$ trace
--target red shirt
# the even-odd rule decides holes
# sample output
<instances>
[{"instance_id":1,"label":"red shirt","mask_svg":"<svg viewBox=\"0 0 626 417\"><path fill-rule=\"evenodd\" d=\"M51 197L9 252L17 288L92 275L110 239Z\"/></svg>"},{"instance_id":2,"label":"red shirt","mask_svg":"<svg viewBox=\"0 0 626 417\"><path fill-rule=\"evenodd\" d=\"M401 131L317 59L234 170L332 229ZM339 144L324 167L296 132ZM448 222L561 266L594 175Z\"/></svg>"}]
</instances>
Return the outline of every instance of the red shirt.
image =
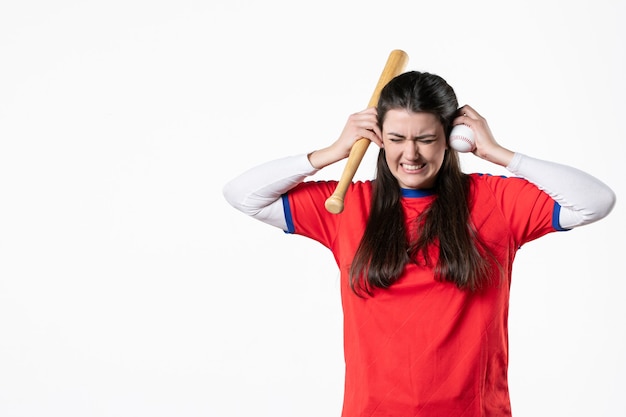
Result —
<instances>
[{"instance_id":1,"label":"red shirt","mask_svg":"<svg viewBox=\"0 0 626 417\"><path fill-rule=\"evenodd\" d=\"M557 222L559 207L548 195L523 179L473 174L471 184L471 219L482 239L497 257L504 273L494 268L492 285L480 292L473 293L458 289L454 284L435 280L431 268L410 264L399 279L389 289L376 289L373 296L362 298L355 295L349 287L349 267L362 236L370 209L372 186L370 181L353 183L346 194L343 213L333 215L325 209L324 202L335 190L336 182L304 182L284 196L286 218L290 232L306 236L319 242L331 250L340 269L344 323L345 386L342 417L407 416L431 417L511 416L507 377L508 357L508 315L511 268L517 249L527 242L559 229ZM407 222L411 222L436 198L429 191L404 190L402 202Z\"/></svg>"}]
</instances>

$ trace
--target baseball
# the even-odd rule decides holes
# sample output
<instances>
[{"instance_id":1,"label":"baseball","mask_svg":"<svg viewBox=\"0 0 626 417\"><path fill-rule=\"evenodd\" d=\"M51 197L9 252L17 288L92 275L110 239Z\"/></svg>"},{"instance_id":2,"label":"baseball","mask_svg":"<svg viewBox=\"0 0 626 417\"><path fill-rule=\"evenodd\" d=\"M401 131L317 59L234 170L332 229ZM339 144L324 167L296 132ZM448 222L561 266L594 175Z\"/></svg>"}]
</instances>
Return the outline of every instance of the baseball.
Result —
<instances>
[{"instance_id":1,"label":"baseball","mask_svg":"<svg viewBox=\"0 0 626 417\"><path fill-rule=\"evenodd\" d=\"M474 150L475 146L474 137L474 133L472 129L466 125L460 124L453 127L451 132L449 142L451 147L459 152L470 152Z\"/></svg>"}]
</instances>

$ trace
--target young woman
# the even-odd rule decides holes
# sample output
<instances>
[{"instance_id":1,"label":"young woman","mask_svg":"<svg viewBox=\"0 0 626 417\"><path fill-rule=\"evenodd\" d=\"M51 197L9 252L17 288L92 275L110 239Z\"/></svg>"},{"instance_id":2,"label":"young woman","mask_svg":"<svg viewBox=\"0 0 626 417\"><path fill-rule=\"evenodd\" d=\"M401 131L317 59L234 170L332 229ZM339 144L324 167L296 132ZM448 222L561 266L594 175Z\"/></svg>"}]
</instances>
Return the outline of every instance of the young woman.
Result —
<instances>
[{"instance_id":1,"label":"young woman","mask_svg":"<svg viewBox=\"0 0 626 417\"><path fill-rule=\"evenodd\" d=\"M517 249L527 242L550 233L584 225L606 217L616 203L613 191L597 179L575 168L537 159L508 150L496 142L484 118L468 105L459 108L453 89L438 75L413 71L396 76L382 91L377 106L351 115L339 139L327 147L302 155L283 158L255 167L229 182L223 192L229 203L246 214L291 233L303 235L322 243L332 251L341 273L344 326L345 387L342 417L387 416L507 416L511 414L507 378L508 354L508 303L512 265ZM330 214L323 203L336 190L336 181L304 181L320 169L346 158L354 142L363 136L380 147L375 180L353 182L346 193L343 213ZM447 145L451 127L462 123L474 130L476 143L475 155L510 170L512 177L462 173L457 152Z\"/></svg>"}]
</instances>

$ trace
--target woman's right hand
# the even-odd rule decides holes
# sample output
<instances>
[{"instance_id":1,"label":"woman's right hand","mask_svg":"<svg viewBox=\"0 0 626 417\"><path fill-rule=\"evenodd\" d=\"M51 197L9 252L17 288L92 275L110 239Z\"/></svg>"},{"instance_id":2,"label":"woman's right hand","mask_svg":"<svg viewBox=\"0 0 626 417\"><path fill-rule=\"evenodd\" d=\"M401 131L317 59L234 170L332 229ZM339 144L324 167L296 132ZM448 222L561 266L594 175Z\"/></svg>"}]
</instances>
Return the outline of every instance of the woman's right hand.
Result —
<instances>
[{"instance_id":1,"label":"woman's right hand","mask_svg":"<svg viewBox=\"0 0 626 417\"><path fill-rule=\"evenodd\" d=\"M350 115L339 138L332 144L325 148L313 152L308 156L312 166L319 169L339 161L348 157L354 143L363 138L367 139L375 143L378 147L382 146L381 133L377 123L377 111L375 107L371 107L361 111Z\"/></svg>"}]
</instances>

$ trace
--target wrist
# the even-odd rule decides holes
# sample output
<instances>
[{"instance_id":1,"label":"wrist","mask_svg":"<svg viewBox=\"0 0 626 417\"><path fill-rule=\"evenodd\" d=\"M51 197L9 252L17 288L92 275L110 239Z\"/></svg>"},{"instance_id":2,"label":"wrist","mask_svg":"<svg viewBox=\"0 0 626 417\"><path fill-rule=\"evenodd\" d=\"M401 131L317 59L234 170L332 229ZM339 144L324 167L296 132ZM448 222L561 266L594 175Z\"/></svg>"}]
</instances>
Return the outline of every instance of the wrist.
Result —
<instances>
[{"instance_id":1,"label":"wrist","mask_svg":"<svg viewBox=\"0 0 626 417\"><path fill-rule=\"evenodd\" d=\"M513 158L515 153L505 148L500 146L496 146L487 150L477 152L478 156L492 163L505 167L509 165Z\"/></svg>"},{"instance_id":2,"label":"wrist","mask_svg":"<svg viewBox=\"0 0 626 417\"><path fill-rule=\"evenodd\" d=\"M333 146L322 148L323 149L316 150L308 154L309 161L314 168L319 169L323 168L345 158L348 155L340 155Z\"/></svg>"}]
</instances>

